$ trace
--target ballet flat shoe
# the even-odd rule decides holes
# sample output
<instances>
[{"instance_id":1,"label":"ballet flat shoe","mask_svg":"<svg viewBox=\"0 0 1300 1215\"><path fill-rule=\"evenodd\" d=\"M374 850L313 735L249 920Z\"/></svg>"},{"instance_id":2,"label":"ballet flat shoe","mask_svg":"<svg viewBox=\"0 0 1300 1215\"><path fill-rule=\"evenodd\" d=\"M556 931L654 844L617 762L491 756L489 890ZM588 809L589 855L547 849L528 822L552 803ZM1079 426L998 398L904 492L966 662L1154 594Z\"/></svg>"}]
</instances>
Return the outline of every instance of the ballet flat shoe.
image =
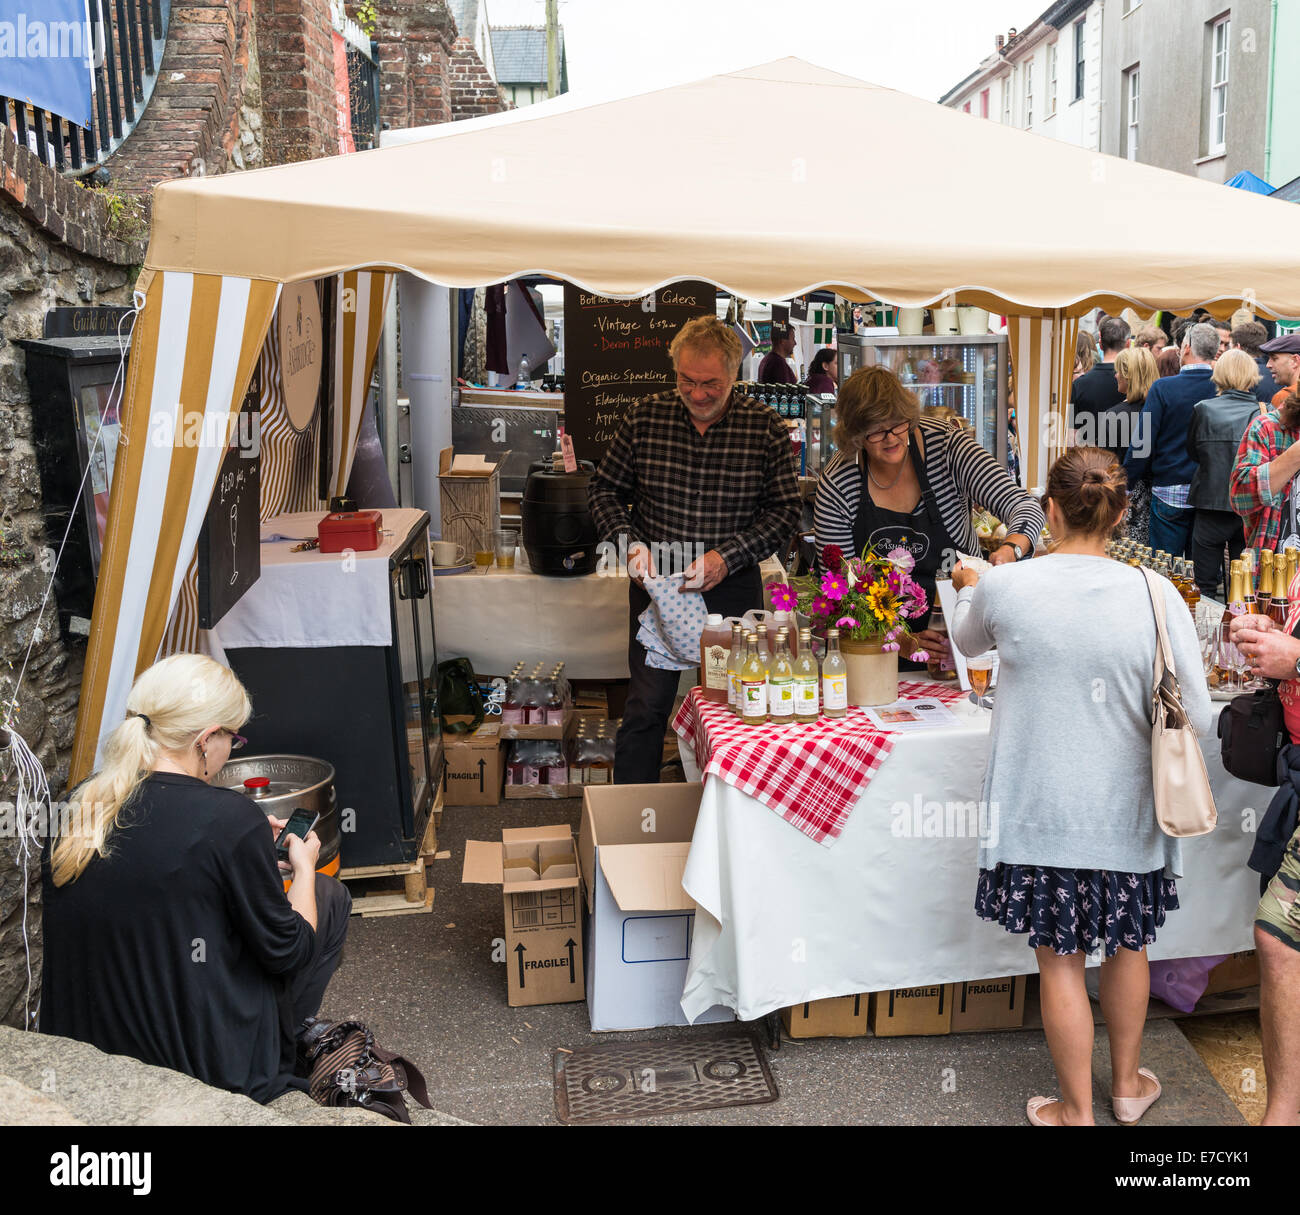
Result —
<instances>
[{"instance_id":1,"label":"ballet flat shoe","mask_svg":"<svg viewBox=\"0 0 1300 1215\"><path fill-rule=\"evenodd\" d=\"M1112 1097L1114 1117L1123 1125L1135 1125L1162 1094L1162 1087L1153 1072L1146 1068L1139 1068L1139 1075L1151 1079L1155 1084L1155 1091L1147 1097Z\"/></svg>"}]
</instances>

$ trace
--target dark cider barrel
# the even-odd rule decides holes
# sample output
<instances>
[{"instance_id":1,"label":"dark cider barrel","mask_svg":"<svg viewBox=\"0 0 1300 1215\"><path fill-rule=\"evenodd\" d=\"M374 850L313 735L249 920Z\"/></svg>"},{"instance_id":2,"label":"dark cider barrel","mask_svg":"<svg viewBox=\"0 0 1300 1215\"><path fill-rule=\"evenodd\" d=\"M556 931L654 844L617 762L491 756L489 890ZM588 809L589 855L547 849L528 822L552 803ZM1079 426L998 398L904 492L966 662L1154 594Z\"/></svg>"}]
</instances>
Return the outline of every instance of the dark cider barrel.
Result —
<instances>
[{"instance_id":1,"label":"dark cider barrel","mask_svg":"<svg viewBox=\"0 0 1300 1215\"><path fill-rule=\"evenodd\" d=\"M588 502L588 487L595 468L591 462L582 460L576 473L553 472L548 460L531 464L521 504L522 543L534 573L555 576L574 576L594 573L598 560L596 527Z\"/></svg>"}]
</instances>

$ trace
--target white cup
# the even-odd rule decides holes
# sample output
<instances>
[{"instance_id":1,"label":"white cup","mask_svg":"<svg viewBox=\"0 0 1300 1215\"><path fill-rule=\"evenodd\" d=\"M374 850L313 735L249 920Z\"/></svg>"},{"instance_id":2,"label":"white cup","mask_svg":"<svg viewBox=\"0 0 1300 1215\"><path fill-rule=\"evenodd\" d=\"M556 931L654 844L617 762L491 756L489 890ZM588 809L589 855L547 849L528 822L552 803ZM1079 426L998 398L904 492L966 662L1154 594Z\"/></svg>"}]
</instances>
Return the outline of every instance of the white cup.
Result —
<instances>
[{"instance_id":1,"label":"white cup","mask_svg":"<svg viewBox=\"0 0 1300 1215\"><path fill-rule=\"evenodd\" d=\"M447 541L431 541L431 548L435 565L442 566L451 566L464 563L465 559L465 550L463 546Z\"/></svg>"}]
</instances>

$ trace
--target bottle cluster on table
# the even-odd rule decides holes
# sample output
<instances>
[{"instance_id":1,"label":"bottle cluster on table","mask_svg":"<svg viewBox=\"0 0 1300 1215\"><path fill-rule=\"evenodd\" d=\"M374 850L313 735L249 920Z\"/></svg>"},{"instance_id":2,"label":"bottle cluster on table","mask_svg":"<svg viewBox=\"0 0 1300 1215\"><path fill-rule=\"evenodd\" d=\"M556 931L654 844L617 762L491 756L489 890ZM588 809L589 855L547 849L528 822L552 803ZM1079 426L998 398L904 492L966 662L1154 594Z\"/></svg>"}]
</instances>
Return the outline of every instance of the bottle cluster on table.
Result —
<instances>
[{"instance_id":1,"label":"bottle cluster on table","mask_svg":"<svg viewBox=\"0 0 1300 1215\"><path fill-rule=\"evenodd\" d=\"M1114 540L1107 545L1107 555L1135 568L1143 567L1152 569L1172 582L1195 618L1201 594L1194 577L1193 565L1190 560L1128 540Z\"/></svg>"},{"instance_id":2,"label":"bottle cluster on table","mask_svg":"<svg viewBox=\"0 0 1300 1215\"><path fill-rule=\"evenodd\" d=\"M841 717L847 714L847 669L839 648L839 630L832 629L827 632L827 653L819 663L808 627L792 633L785 625L777 628L774 641L769 641L767 625L761 623L754 630L745 630L741 624L732 624L732 647L727 662L728 708L746 725L812 723L823 717Z\"/></svg>"},{"instance_id":3,"label":"bottle cluster on table","mask_svg":"<svg viewBox=\"0 0 1300 1215\"><path fill-rule=\"evenodd\" d=\"M573 700L571 684L563 676L564 662L556 664L548 675L543 676L544 663L537 663L529 675L523 675L524 663L518 662L508 678L501 716L502 724L530 725L534 724L563 725L566 711L572 707Z\"/></svg>"}]
</instances>

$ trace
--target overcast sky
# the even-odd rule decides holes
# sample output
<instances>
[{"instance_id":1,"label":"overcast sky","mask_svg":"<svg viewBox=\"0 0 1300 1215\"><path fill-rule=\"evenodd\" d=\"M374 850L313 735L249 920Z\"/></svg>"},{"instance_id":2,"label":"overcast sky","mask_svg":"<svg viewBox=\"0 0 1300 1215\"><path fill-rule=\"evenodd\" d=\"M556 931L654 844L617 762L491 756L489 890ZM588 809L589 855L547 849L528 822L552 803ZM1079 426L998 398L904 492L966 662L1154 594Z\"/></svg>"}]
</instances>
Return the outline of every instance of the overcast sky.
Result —
<instances>
[{"instance_id":1,"label":"overcast sky","mask_svg":"<svg viewBox=\"0 0 1300 1215\"><path fill-rule=\"evenodd\" d=\"M1024 29L1047 8L1047 0L559 0L560 21L565 31L570 89L613 95L627 94L792 55L850 75L935 100L970 73L994 47L994 36L1013 27ZM545 0L484 0L491 24L544 24Z\"/></svg>"}]
</instances>

